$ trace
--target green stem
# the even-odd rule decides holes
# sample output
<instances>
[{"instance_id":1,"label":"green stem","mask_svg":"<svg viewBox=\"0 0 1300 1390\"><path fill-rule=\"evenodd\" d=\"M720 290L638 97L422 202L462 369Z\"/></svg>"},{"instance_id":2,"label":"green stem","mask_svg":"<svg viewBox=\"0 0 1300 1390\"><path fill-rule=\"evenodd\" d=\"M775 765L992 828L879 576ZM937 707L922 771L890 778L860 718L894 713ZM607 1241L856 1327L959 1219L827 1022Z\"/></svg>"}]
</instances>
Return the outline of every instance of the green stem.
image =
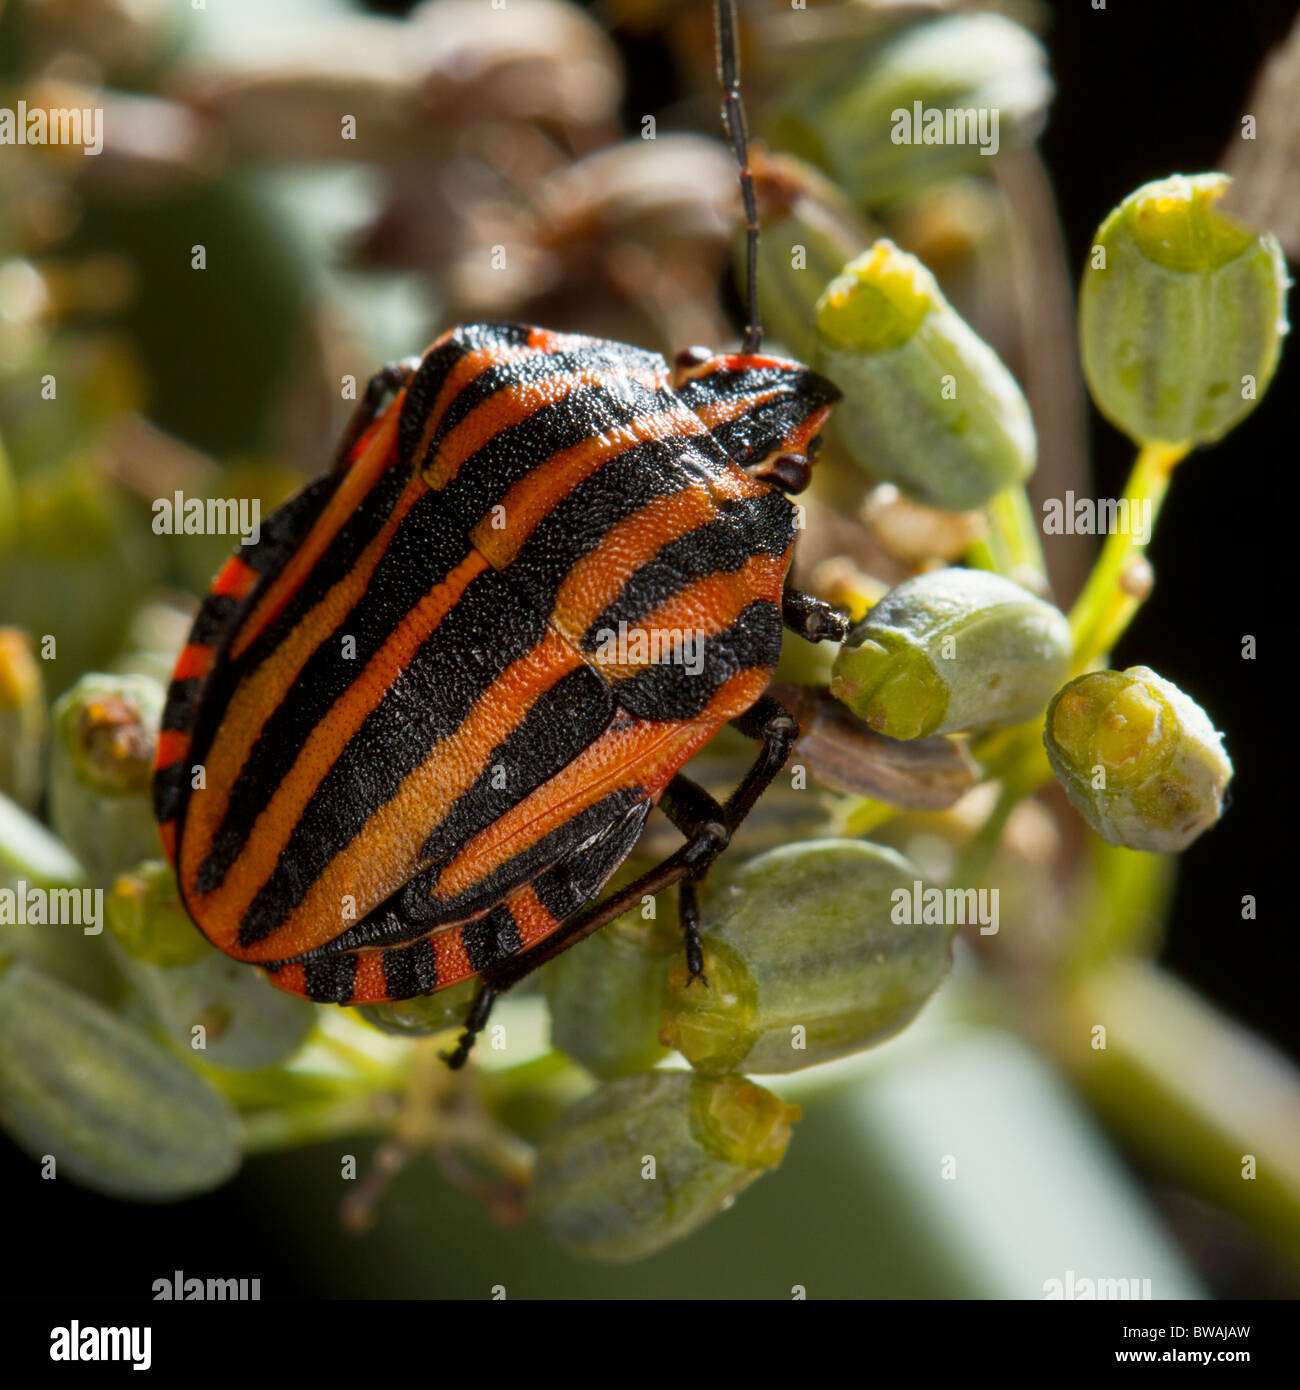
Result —
<instances>
[{"instance_id":1,"label":"green stem","mask_svg":"<svg viewBox=\"0 0 1300 1390\"><path fill-rule=\"evenodd\" d=\"M1134 562L1142 558L1152 535L1175 466L1190 452L1191 445L1170 445L1150 443L1141 447L1124 492L1130 534L1115 532L1109 535L1084 588L1069 615L1075 641L1074 674L1081 674L1112 649L1140 606L1142 598L1124 590L1124 580ZM1144 516L1148 503L1151 510L1144 540L1132 534L1131 518Z\"/></svg>"},{"instance_id":2,"label":"green stem","mask_svg":"<svg viewBox=\"0 0 1300 1390\"><path fill-rule=\"evenodd\" d=\"M968 563L1001 574L1038 589L1046 586L1046 567L1037 524L1026 490L1022 487L1014 487L997 494L984 510L989 528L987 535L969 547L965 557Z\"/></svg>"},{"instance_id":3,"label":"green stem","mask_svg":"<svg viewBox=\"0 0 1300 1390\"><path fill-rule=\"evenodd\" d=\"M393 1099L391 1095L373 1091L367 1088L360 1093L321 1102L261 1111L243 1116L244 1133L243 1146L245 1152L250 1154L309 1144L354 1133L384 1132L391 1128L393 1116Z\"/></svg>"}]
</instances>

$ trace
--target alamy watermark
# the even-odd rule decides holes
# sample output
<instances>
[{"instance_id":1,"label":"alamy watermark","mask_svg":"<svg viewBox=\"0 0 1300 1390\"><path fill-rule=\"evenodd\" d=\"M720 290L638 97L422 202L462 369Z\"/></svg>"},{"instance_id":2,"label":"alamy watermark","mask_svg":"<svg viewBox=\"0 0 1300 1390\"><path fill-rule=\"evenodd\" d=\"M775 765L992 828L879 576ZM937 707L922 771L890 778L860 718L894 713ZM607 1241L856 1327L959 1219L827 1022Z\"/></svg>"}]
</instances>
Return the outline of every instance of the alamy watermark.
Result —
<instances>
[{"instance_id":1,"label":"alamy watermark","mask_svg":"<svg viewBox=\"0 0 1300 1390\"><path fill-rule=\"evenodd\" d=\"M618 629L604 628L597 631L594 658L598 663L629 667L652 665L679 665L692 677L703 674L707 635L704 631L672 628L663 629L635 627L630 629L626 621L620 621Z\"/></svg>"},{"instance_id":2,"label":"alamy watermark","mask_svg":"<svg viewBox=\"0 0 1300 1390\"><path fill-rule=\"evenodd\" d=\"M170 1278L164 1277L154 1280L151 1285L154 1301L257 1301L261 1299L260 1278L203 1278L185 1275L177 1269Z\"/></svg>"},{"instance_id":3,"label":"alamy watermark","mask_svg":"<svg viewBox=\"0 0 1300 1390\"><path fill-rule=\"evenodd\" d=\"M918 99L910 109L905 107L896 108L891 114L891 141L897 145L943 144L948 145L978 145L981 156L996 156L1000 145L998 108L928 108Z\"/></svg>"},{"instance_id":4,"label":"alamy watermark","mask_svg":"<svg viewBox=\"0 0 1300 1390\"><path fill-rule=\"evenodd\" d=\"M1045 535L1129 535L1145 546L1150 540L1153 523L1152 499L1095 499L1077 496L1068 489L1063 498L1048 498L1043 501L1043 530Z\"/></svg>"},{"instance_id":5,"label":"alamy watermark","mask_svg":"<svg viewBox=\"0 0 1300 1390\"><path fill-rule=\"evenodd\" d=\"M36 146L55 145L81 146L85 156L98 156L103 150L103 108L77 108L29 107L25 100L20 100L15 108L0 107L0 145Z\"/></svg>"},{"instance_id":6,"label":"alamy watermark","mask_svg":"<svg viewBox=\"0 0 1300 1390\"><path fill-rule=\"evenodd\" d=\"M1151 1278L1094 1278L1077 1276L1074 1270L1067 1270L1064 1279L1050 1278L1043 1282L1044 1300L1083 1300L1116 1301L1149 1300L1153 1297Z\"/></svg>"},{"instance_id":7,"label":"alamy watermark","mask_svg":"<svg viewBox=\"0 0 1300 1390\"><path fill-rule=\"evenodd\" d=\"M920 879L914 881L911 889L897 888L891 894L891 921L900 925L980 925L980 935L997 934L999 922L999 889L925 887Z\"/></svg>"},{"instance_id":8,"label":"alamy watermark","mask_svg":"<svg viewBox=\"0 0 1300 1390\"><path fill-rule=\"evenodd\" d=\"M260 500L256 498L211 498L187 497L178 489L171 497L161 497L154 500L152 528L155 534L239 535L244 546L256 545L260 537Z\"/></svg>"},{"instance_id":9,"label":"alamy watermark","mask_svg":"<svg viewBox=\"0 0 1300 1390\"><path fill-rule=\"evenodd\" d=\"M30 885L23 879L18 879L13 886L0 889L0 925L75 925L81 927L84 935L99 935L103 929L103 890L98 888L66 888L46 889Z\"/></svg>"}]
</instances>

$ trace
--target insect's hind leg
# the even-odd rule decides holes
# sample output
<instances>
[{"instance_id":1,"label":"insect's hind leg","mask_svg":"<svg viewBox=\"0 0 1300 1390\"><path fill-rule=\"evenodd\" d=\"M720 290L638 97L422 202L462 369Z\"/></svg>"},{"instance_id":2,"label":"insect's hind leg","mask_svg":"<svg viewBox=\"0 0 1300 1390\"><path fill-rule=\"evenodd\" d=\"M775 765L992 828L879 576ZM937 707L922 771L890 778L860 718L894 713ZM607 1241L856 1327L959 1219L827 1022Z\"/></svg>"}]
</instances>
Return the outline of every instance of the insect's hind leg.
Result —
<instances>
[{"instance_id":1,"label":"insect's hind leg","mask_svg":"<svg viewBox=\"0 0 1300 1390\"><path fill-rule=\"evenodd\" d=\"M723 804L680 773L671 780L659 804L688 839L673 855L606 899L589 905L536 945L487 968L457 1047L446 1059L452 1068L463 1067L497 996L541 966L641 902L676 883L683 885L681 917L686 940L688 968L693 978L702 974L703 962L695 887L730 841L731 836L788 759L799 731L795 717L776 699L764 695L746 714L731 722L744 733L763 742L759 757Z\"/></svg>"},{"instance_id":2,"label":"insect's hind leg","mask_svg":"<svg viewBox=\"0 0 1300 1390\"><path fill-rule=\"evenodd\" d=\"M480 985L465 1021L464 1029L453 1052L441 1054L451 1070L458 1070L465 1065L478 1035L487 1024L498 991L486 982Z\"/></svg>"},{"instance_id":3,"label":"insect's hind leg","mask_svg":"<svg viewBox=\"0 0 1300 1390\"><path fill-rule=\"evenodd\" d=\"M335 454L331 471L336 473L346 468L356 444L381 413L381 405L387 395L407 385L420 364L419 357L408 357L388 363L371 377L346 425Z\"/></svg>"}]
</instances>

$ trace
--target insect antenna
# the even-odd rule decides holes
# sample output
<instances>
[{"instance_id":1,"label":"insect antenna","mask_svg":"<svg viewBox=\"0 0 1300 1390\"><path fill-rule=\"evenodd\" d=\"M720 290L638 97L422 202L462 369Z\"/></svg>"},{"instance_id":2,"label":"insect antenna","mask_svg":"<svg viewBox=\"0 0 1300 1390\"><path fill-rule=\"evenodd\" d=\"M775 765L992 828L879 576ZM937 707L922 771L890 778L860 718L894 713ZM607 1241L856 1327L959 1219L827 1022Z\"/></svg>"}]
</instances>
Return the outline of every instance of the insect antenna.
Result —
<instances>
[{"instance_id":1,"label":"insect antenna","mask_svg":"<svg viewBox=\"0 0 1300 1390\"><path fill-rule=\"evenodd\" d=\"M723 92L722 113L730 144L737 161L746 226L746 308L747 320L743 348L745 354L756 354L761 347L762 335L758 304L758 261L759 223L752 171L749 162L745 114L740 89L740 67L735 0L715 0L716 62L718 76Z\"/></svg>"}]
</instances>

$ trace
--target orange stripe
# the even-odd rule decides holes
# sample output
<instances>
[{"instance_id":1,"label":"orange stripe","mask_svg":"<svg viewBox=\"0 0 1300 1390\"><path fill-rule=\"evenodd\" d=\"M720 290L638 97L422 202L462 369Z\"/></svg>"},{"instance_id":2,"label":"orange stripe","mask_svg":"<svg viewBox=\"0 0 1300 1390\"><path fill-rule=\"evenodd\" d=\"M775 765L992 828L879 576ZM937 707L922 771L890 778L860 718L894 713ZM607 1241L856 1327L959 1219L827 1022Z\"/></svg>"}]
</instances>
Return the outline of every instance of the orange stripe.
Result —
<instances>
[{"instance_id":1,"label":"orange stripe","mask_svg":"<svg viewBox=\"0 0 1300 1390\"><path fill-rule=\"evenodd\" d=\"M573 447L556 453L513 485L500 502L505 520L505 528L494 528L491 516L485 517L470 533L472 542L500 569L509 565L540 522L583 481L597 472L605 463L643 442L676 438L705 432L703 424L692 414L678 410L661 410L641 416L625 426L616 426Z\"/></svg>"},{"instance_id":2,"label":"orange stripe","mask_svg":"<svg viewBox=\"0 0 1300 1390\"><path fill-rule=\"evenodd\" d=\"M617 646L607 657L598 651L593 663L601 674L614 681L631 677L653 664L671 664L677 660L681 637L703 640L727 629L750 603L764 598L779 605L789 556L753 555L737 572L716 572L683 588L626 630L626 646ZM644 659L620 661L619 656L639 657L644 652Z\"/></svg>"},{"instance_id":3,"label":"orange stripe","mask_svg":"<svg viewBox=\"0 0 1300 1390\"><path fill-rule=\"evenodd\" d=\"M191 733L184 731L164 730L159 733L156 748L155 767L161 770L183 760L188 755L192 740Z\"/></svg>"},{"instance_id":4,"label":"orange stripe","mask_svg":"<svg viewBox=\"0 0 1300 1390\"><path fill-rule=\"evenodd\" d=\"M160 823L158 828L165 855L169 862L174 865L176 861L176 824L173 820Z\"/></svg>"},{"instance_id":5,"label":"orange stripe","mask_svg":"<svg viewBox=\"0 0 1300 1390\"><path fill-rule=\"evenodd\" d=\"M227 897L220 910L232 946L225 948L242 959L271 959L295 955L333 939L340 904L346 896L355 900L358 921L421 869L419 854L426 839L454 803L485 770L495 749L526 715L535 700L565 674L581 666L581 657L557 637L548 634L532 651L508 667L486 691L460 726L432 749L427 759L404 780L396 796L374 813L351 844L342 846L279 929L245 953L235 945L238 923L256 891L271 873L287 835L278 831L249 842L259 852L241 881L241 893ZM243 871L243 857L234 868Z\"/></svg>"},{"instance_id":6,"label":"orange stripe","mask_svg":"<svg viewBox=\"0 0 1300 1390\"><path fill-rule=\"evenodd\" d=\"M210 672L215 653L214 648L205 643L189 643L182 649L173 672L173 680L202 679Z\"/></svg>"},{"instance_id":7,"label":"orange stripe","mask_svg":"<svg viewBox=\"0 0 1300 1390\"><path fill-rule=\"evenodd\" d=\"M580 387L607 384L614 380L610 373L569 369L536 382L515 383L488 397L459 422L442 441L435 455L421 470L431 488L441 489L455 478L466 461L501 432L528 419L544 406L560 401ZM660 384L654 374L646 372L629 372L622 375L654 390Z\"/></svg>"},{"instance_id":8,"label":"orange stripe","mask_svg":"<svg viewBox=\"0 0 1300 1390\"><path fill-rule=\"evenodd\" d=\"M451 401L485 371L494 366L521 359L532 354L528 348L511 348L498 345L471 350L459 358L448 373L435 400L427 412L421 436L412 456L412 463L418 466L424 459L429 450L431 441ZM438 339L426 352L426 357L444 343L451 335L452 330Z\"/></svg>"},{"instance_id":9,"label":"orange stripe","mask_svg":"<svg viewBox=\"0 0 1300 1390\"><path fill-rule=\"evenodd\" d=\"M452 986L472 977L476 974L471 965L460 925L433 935L432 940L435 958L435 967L440 989Z\"/></svg>"},{"instance_id":10,"label":"orange stripe","mask_svg":"<svg viewBox=\"0 0 1300 1390\"><path fill-rule=\"evenodd\" d=\"M357 952L357 966L353 984L352 1001L357 1004L374 1003L387 999L387 987L383 967L383 951L379 949Z\"/></svg>"},{"instance_id":11,"label":"orange stripe","mask_svg":"<svg viewBox=\"0 0 1300 1390\"><path fill-rule=\"evenodd\" d=\"M723 397L700 405L693 412L711 430L720 424L730 422L784 393L787 388L780 387L753 394Z\"/></svg>"},{"instance_id":12,"label":"orange stripe","mask_svg":"<svg viewBox=\"0 0 1300 1390\"><path fill-rule=\"evenodd\" d=\"M468 841L440 872L434 896L447 900L465 891L603 797L623 787L641 786L654 796L686 760L717 731L717 724L711 719L686 723L640 721L607 731L561 771Z\"/></svg>"},{"instance_id":13,"label":"orange stripe","mask_svg":"<svg viewBox=\"0 0 1300 1390\"><path fill-rule=\"evenodd\" d=\"M488 568L487 560L474 551L408 613L307 738L294 763L258 817L243 852L229 870L221 887L202 900L205 919L227 928L212 940L226 950L235 942L239 922L256 892L270 877L308 802L358 729L391 687L394 672L402 670L459 599L470 582ZM224 740L218 766L210 769L209 789L220 794L191 798L186 838L185 881L191 892L203 854L223 817L233 779L228 757L230 740ZM343 888L335 898L332 912L321 911L318 929L328 933L311 944L321 944L339 933L326 930L348 890ZM291 950L273 950L261 959L294 954L308 947L298 946ZM357 908L357 918L366 915L373 903Z\"/></svg>"},{"instance_id":14,"label":"orange stripe","mask_svg":"<svg viewBox=\"0 0 1300 1390\"><path fill-rule=\"evenodd\" d=\"M365 454L360 456L345 475L323 512L241 628L229 651L230 660L237 660L284 608L341 529L393 461L398 420L405 395L403 390L387 408Z\"/></svg>"},{"instance_id":15,"label":"orange stripe","mask_svg":"<svg viewBox=\"0 0 1300 1390\"><path fill-rule=\"evenodd\" d=\"M611 528L594 549L573 566L558 590L553 615L555 626L575 643L579 642L592 623L620 593L627 579L666 544L716 519L720 514L711 494L703 485L693 483L676 492L660 497Z\"/></svg>"},{"instance_id":16,"label":"orange stripe","mask_svg":"<svg viewBox=\"0 0 1300 1390\"><path fill-rule=\"evenodd\" d=\"M739 672L730 678L714 693L699 718L708 720L718 727L748 711L763 694L771 682L772 672L765 668L751 668Z\"/></svg>"},{"instance_id":17,"label":"orange stripe","mask_svg":"<svg viewBox=\"0 0 1300 1390\"><path fill-rule=\"evenodd\" d=\"M519 928L522 943L521 950L526 950L555 931L562 923L540 901L532 884L525 884L514 890L505 900L513 915Z\"/></svg>"},{"instance_id":18,"label":"orange stripe","mask_svg":"<svg viewBox=\"0 0 1300 1390\"><path fill-rule=\"evenodd\" d=\"M213 595L243 600L257 583L259 578L258 572L237 556L232 556L225 563L211 585L209 592Z\"/></svg>"}]
</instances>

